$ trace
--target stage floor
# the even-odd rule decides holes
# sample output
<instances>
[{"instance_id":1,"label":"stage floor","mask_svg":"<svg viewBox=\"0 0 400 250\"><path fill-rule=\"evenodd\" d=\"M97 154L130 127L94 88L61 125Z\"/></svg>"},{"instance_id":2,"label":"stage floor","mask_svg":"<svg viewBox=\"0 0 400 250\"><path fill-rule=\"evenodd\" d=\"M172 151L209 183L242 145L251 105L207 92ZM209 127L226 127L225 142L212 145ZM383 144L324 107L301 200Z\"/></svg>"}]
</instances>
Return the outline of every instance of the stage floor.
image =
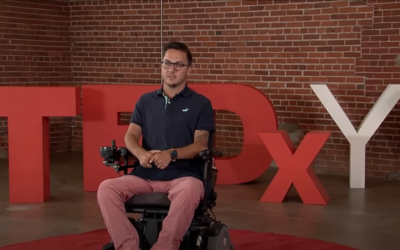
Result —
<instances>
[{"instance_id":1,"label":"stage floor","mask_svg":"<svg viewBox=\"0 0 400 250\"><path fill-rule=\"evenodd\" d=\"M218 201L215 215L232 229L243 229L255 231L266 231L281 234L287 234L307 238L317 239L354 247L360 250L398 250L400 242L398 235L400 228L400 181L395 181L372 179L366 181L367 189L351 190L348 186L348 177L319 175L321 181L330 195L331 199L329 205L325 206L315 205L303 205L292 187L288 200L283 203L260 203L259 200L275 173L274 171L269 171L252 184L240 185L217 185ZM51 198L47 203L33 204L18 204L10 205L8 201L8 181L7 160L0 160L0 227L0 246L60 235L83 232L98 229L105 228L97 205L95 193L84 193L82 179L82 153L60 153L51 156ZM20 168L29 168L29 158L25 165Z\"/></svg>"}]
</instances>

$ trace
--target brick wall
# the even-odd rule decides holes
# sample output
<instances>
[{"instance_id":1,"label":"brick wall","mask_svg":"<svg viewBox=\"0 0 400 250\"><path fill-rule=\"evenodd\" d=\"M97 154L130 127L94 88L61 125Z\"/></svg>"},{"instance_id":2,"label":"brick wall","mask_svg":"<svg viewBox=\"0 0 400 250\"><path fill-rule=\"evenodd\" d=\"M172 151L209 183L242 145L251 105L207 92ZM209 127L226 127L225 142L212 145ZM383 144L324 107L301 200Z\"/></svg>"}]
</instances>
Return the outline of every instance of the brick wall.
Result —
<instances>
[{"instance_id":1,"label":"brick wall","mask_svg":"<svg viewBox=\"0 0 400 250\"><path fill-rule=\"evenodd\" d=\"M69 29L70 26L68 1L6 1L2 0L0 3L0 86L56 86L71 84L71 61ZM51 151L61 151L70 150L71 130L72 120L69 118L58 117L56 118L51 118L50 132L51 138ZM7 152L7 121L5 117L0 117L0 157L4 157ZM26 126L29 126L29 121L26 121ZM29 112L28 108L25 112Z\"/></svg>"},{"instance_id":2,"label":"brick wall","mask_svg":"<svg viewBox=\"0 0 400 250\"><path fill-rule=\"evenodd\" d=\"M151 84L160 83L159 63L161 57L160 14L161 4L155 4L151 1L81 1L71 0L70 4L72 53L72 66L73 82L78 85L89 84L123 84L146 83ZM77 118L73 120L76 126L73 136L73 150L82 150L82 128L81 119ZM127 119L128 114L120 117Z\"/></svg>"},{"instance_id":3,"label":"brick wall","mask_svg":"<svg viewBox=\"0 0 400 250\"><path fill-rule=\"evenodd\" d=\"M280 121L296 123L305 131L330 129L335 131L313 165L319 172L342 174L348 174L349 144L309 87L309 83L327 83L356 127L357 127L388 83L400 83L400 70L395 64L395 59L400 52L400 1L373 1L369 0L345 1L313 1L309 0L287 1L195 1L163 0L163 26L161 26L161 6L153 1L91 1L71 0L69 5L71 22L71 60L72 84L80 86L84 84L124 84L145 83L156 84L160 83L159 68L161 42L179 40L188 44L194 53L194 68L190 82L231 83L245 83L259 88L273 101ZM396 123L399 118L399 107L396 106L367 145L367 174L371 176L386 176L388 172L400 170L399 162L400 140ZM228 154L240 153L242 132L241 123L237 116L228 112L218 112L218 147ZM76 126L71 143L73 149L80 150L82 138L80 118L72 120Z\"/></svg>"}]
</instances>

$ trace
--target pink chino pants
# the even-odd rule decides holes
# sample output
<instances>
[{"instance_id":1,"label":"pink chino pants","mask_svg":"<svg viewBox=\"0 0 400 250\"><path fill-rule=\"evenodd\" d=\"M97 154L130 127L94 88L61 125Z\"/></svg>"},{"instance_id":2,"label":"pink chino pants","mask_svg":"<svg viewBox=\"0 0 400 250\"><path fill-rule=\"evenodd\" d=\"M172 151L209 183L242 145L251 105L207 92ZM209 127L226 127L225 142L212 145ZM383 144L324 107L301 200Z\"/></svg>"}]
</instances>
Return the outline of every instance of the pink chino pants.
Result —
<instances>
[{"instance_id":1,"label":"pink chino pants","mask_svg":"<svg viewBox=\"0 0 400 250\"><path fill-rule=\"evenodd\" d=\"M191 177L185 177L169 181L147 181L135 176L129 175L106 180L101 183L97 193L98 203L110 236L112 239L116 250L140 250L139 245L139 238L135 229L127 218L124 206L124 202L128 200L133 196L155 192L166 192L171 203L169 212L163 223L161 231L157 242L152 248L152 250L178 250L183 237L188 229L193 218L195 209L197 208L204 194L203 183L198 179Z\"/></svg>"}]
</instances>

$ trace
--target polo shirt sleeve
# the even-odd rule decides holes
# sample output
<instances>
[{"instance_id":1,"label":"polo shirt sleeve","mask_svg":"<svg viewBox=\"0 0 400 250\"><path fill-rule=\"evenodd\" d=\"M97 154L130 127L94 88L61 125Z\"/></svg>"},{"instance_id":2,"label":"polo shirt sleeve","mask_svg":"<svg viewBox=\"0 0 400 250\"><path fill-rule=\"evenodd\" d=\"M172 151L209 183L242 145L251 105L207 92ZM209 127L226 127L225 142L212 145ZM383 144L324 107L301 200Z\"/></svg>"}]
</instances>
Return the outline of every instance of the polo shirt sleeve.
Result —
<instances>
[{"instance_id":1,"label":"polo shirt sleeve","mask_svg":"<svg viewBox=\"0 0 400 250\"><path fill-rule=\"evenodd\" d=\"M215 124L214 111L210 100L208 99L207 98L204 106L203 104L203 107L200 112L197 122L196 126L196 130L207 130L213 132L215 131Z\"/></svg>"},{"instance_id":2,"label":"polo shirt sleeve","mask_svg":"<svg viewBox=\"0 0 400 250\"><path fill-rule=\"evenodd\" d=\"M134 111L133 111L130 119L130 123L133 123L141 127L143 126L143 112L144 114L143 105L143 100L141 96L135 105Z\"/></svg>"}]
</instances>

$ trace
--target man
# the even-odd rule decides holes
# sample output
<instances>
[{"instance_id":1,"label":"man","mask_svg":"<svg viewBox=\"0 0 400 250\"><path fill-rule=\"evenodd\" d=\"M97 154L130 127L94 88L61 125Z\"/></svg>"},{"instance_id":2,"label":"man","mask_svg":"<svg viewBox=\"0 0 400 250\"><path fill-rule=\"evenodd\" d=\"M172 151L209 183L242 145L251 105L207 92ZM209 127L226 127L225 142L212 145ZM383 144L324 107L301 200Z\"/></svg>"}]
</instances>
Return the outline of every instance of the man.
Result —
<instances>
[{"instance_id":1,"label":"man","mask_svg":"<svg viewBox=\"0 0 400 250\"><path fill-rule=\"evenodd\" d=\"M187 85L186 80L190 73L192 62L192 54L184 43L176 42L171 42L163 48L162 74L163 84L162 88L156 91L143 94L136 104L125 139L125 143L128 150L139 159L140 166L134 169L129 175L107 180L101 183L98 190L98 202L107 228L117 250L139 250L139 240L137 232L128 220L124 208L124 202L133 196L155 192L166 192L171 202L169 214L165 219L157 243L153 246L152 250L178 250L180 244L191 223L194 213L204 195L202 179L202 171L205 163L197 156L202 151L207 149L209 133L215 130L214 115L211 103L207 98L191 90ZM143 135L141 148L138 143L141 135Z\"/></svg>"}]
</instances>

